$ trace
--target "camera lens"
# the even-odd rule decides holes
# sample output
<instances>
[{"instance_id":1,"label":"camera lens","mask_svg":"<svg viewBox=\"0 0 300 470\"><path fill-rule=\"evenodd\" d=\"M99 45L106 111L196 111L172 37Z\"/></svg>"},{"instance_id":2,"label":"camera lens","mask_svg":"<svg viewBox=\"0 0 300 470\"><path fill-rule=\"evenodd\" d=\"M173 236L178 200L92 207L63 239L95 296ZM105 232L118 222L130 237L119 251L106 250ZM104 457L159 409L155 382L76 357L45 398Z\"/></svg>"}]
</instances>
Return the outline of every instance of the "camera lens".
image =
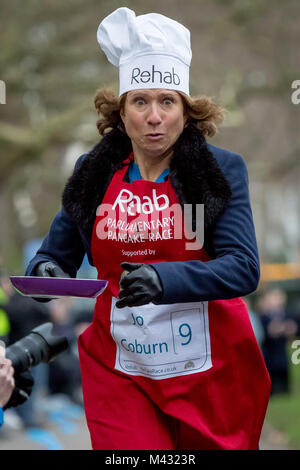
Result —
<instances>
[{"instance_id":1,"label":"camera lens","mask_svg":"<svg viewBox=\"0 0 300 470\"><path fill-rule=\"evenodd\" d=\"M62 352L68 348L68 338L56 336L52 334L53 324L51 323L45 323L36 328L28 335L7 348L6 351L6 357L10 359L16 372L22 372L32 367L37 365L41 362L49 362Z\"/></svg>"}]
</instances>

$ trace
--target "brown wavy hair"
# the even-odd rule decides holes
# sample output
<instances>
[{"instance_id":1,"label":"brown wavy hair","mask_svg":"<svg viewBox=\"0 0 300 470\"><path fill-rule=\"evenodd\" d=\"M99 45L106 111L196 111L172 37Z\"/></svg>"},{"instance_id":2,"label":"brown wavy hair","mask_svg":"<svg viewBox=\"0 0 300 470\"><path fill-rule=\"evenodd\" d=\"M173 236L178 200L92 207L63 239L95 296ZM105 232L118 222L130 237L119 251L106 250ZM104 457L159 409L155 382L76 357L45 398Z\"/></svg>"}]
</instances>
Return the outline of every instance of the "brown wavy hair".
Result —
<instances>
[{"instance_id":1,"label":"brown wavy hair","mask_svg":"<svg viewBox=\"0 0 300 470\"><path fill-rule=\"evenodd\" d=\"M203 132L204 136L211 137L215 135L218 129L218 125L224 120L225 109L219 105L215 103L211 97L204 96L190 97L178 91L182 99L184 106L184 112L187 117L187 123L191 122ZM124 93L119 99L111 88L101 88L97 90L94 100L94 103L99 117L96 124L100 134L104 135L112 129L118 127L124 131L124 126L120 116L120 112L125 106L127 93Z\"/></svg>"}]
</instances>

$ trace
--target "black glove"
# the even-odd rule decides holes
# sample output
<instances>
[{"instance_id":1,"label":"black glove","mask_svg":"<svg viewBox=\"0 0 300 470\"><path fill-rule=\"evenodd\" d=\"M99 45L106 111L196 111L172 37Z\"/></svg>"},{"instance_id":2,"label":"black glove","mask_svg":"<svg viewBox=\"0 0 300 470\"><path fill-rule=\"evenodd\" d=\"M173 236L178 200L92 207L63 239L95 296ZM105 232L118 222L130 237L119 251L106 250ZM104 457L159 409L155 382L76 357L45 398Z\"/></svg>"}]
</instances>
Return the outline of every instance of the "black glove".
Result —
<instances>
[{"instance_id":1,"label":"black glove","mask_svg":"<svg viewBox=\"0 0 300 470\"><path fill-rule=\"evenodd\" d=\"M116 303L117 308L121 308L127 306L131 307L134 306L139 306L147 304L151 302L156 303L162 297L163 289L160 278L153 267L147 264L122 262L120 265L123 269L129 272L126 276L121 276L120 283L119 299Z\"/></svg>"},{"instance_id":2,"label":"black glove","mask_svg":"<svg viewBox=\"0 0 300 470\"><path fill-rule=\"evenodd\" d=\"M70 275L62 270L57 264L51 261L47 261L49 262L42 262L37 265L34 271L34 275L40 277L55 277L70 278ZM52 300L52 298L49 298L31 297L35 300L42 303L48 302Z\"/></svg>"},{"instance_id":3,"label":"black glove","mask_svg":"<svg viewBox=\"0 0 300 470\"><path fill-rule=\"evenodd\" d=\"M35 272L35 276L44 277L57 277L68 278L71 276L70 275L62 270L58 265L51 261L47 261L49 262L43 262L39 263L35 269L34 274Z\"/></svg>"},{"instance_id":4,"label":"black glove","mask_svg":"<svg viewBox=\"0 0 300 470\"><path fill-rule=\"evenodd\" d=\"M15 387L9 400L3 409L5 410L9 408L18 406L24 403L29 397L31 393L34 384L34 380L32 374L28 371L20 373L16 373L14 376L15 383Z\"/></svg>"}]
</instances>

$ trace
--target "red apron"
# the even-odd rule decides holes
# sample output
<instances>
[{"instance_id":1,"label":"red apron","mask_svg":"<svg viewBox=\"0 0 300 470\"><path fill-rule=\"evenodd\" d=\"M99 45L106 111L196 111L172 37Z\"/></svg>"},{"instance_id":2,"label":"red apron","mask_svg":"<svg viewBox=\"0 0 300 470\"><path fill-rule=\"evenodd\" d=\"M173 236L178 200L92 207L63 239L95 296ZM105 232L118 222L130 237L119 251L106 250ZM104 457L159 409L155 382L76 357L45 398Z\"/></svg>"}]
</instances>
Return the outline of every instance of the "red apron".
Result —
<instances>
[{"instance_id":1,"label":"red apron","mask_svg":"<svg viewBox=\"0 0 300 470\"><path fill-rule=\"evenodd\" d=\"M150 263L195 260L208 261L209 257L203 249L186 249L189 232L184 230L185 224L175 191L169 181L158 183L142 180L127 183L123 181L132 155L125 162L125 167L116 172L98 209L92 236L92 254L99 278L109 280L107 288L97 299L92 323L79 339L79 349L85 410L93 448L102 450L185 449L257 449L270 393L270 380L250 323L245 303L239 298L227 300L159 305L149 304L144 306L118 309L115 305L119 290L119 281L122 270L119 264L124 261Z\"/></svg>"}]
</instances>

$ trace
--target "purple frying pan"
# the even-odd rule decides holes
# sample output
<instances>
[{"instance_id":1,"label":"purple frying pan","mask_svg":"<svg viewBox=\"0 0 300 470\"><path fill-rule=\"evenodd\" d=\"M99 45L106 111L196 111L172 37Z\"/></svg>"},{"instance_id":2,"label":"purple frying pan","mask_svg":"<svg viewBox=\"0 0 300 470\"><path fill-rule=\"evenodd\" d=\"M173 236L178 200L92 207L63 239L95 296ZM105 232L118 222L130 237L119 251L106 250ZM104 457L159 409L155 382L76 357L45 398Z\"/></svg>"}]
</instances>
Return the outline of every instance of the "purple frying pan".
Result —
<instances>
[{"instance_id":1,"label":"purple frying pan","mask_svg":"<svg viewBox=\"0 0 300 470\"><path fill-rule=\"evenodd\" d=\"M56 277L17 276L11 276L10 279L13 285L18 292L23 295L26 296L46 298L70 297L85 298L95 298L101 294L105 289L109 281L102 280L90 279L60 278Z\"/></svg>"}]
</instances>

